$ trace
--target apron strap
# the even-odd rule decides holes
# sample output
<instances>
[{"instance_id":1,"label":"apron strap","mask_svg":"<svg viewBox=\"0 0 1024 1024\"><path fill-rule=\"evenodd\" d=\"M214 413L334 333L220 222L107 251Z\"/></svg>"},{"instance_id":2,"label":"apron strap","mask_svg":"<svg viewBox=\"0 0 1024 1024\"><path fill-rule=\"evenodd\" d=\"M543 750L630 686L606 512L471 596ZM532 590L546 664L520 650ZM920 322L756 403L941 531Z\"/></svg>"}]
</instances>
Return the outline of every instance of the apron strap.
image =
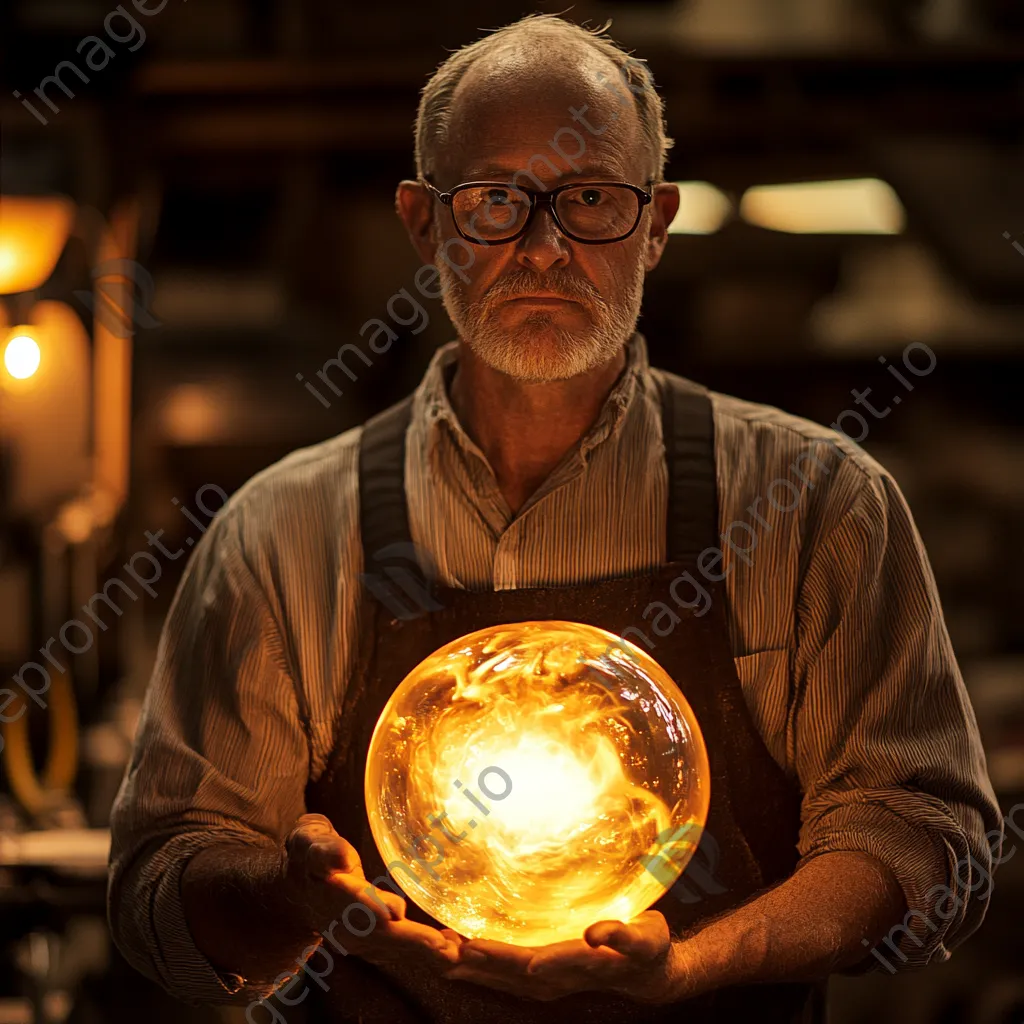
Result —
<instances>
[{"instance_id":1,"label":"apron strap","mask_svg":"<svg viewBox=\"0 0 1024 1024\"><path fill-rule=\"evenodd\" d=\"M432 572L425 552L417 551L412 544L404 479L406 436L411 416L412 400L410 396L369 420L362 431L359 453L359 492L360 524L365 570L362 580L380 597L379 589L392 590L395 583L408 594L426 585ZM715 546L718 539L718 509L712 407L708 390L676 375L654 370L661 397L663 434L669 483L666 548L668 561L694 563L702 550Z\"/></svg>"},{"instance_id":2,"label":"apron strap","mask_svg":"<svg viewBox=\"0 0 1024 1024\"><path fill-rule=\"evenodd\" d=\"M667 562L695 563L701 551L715 546L718 540L718 502L712 406L708 389L665 371L653 370L661 395L663 436L669 484L666 530Z\"/></svg>"},{"instance_id":3,"label":"apron strap","mask_svg":"<svg viewBox=\"0 0 1024 1024\"><path fill-rule=\"evenodd\" d=\"M369 568L376 560L376 554L394 544L411 543L407 503L404 485L404 471L407 429L411 419L412 395L370 419L364 426L360 441L358 466L360 526L364 555L364 564Z\"/></svg>"},{"instance_id":4,"label":"apron strap","mask_svg":"<svg viewBox=\"0 0 1024 1024\"><path fill-rule=\"evenodd\" d=\"M407 430L410 422L413 396L408 397L365 423L360 440L358 469L360 527L364 564L360 580L399 620L410 620L441 607L431 594L433 568L429 554L416 548L411 539L404 475Z\"/></svg>"}]
</instances>

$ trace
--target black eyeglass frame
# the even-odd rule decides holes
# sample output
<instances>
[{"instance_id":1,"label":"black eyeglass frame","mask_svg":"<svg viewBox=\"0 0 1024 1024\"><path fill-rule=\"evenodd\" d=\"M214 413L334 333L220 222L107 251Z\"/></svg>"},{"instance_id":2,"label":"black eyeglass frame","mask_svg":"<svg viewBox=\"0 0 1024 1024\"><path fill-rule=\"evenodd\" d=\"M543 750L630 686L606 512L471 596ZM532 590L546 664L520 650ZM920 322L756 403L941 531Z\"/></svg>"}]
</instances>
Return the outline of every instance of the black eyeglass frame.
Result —
<instances>
[{"instance_id":1,"label":"black eyeglass frame","mask_svg":"<svg viewBox=\"0 0 1024 1024\"><path fill-rule=\"evenodd\" d=\"M556 225L567 238L582 244L609 244L622 241L631 236L638 227L645 208L653 201L653 193L627 182L591 181L566 183L550 190L538 190L498 181L475 181L460 183L446 192L442 191L425 178L421 178L422 183L426 185L442 204L452 208L454 197L461 191L475 187L488 186L509 189L527 196L530 202L530 208L522 226L514 235L498 240L484 240L465 233L453 213L453 221L459 236L473 244L489 246L505 244L519 240L527 233L539 206L547 206ZM555 206L555 201L559 195L570 189L590 187L606 187L610 185L625 188L633 192L639 200L636 219L629 231L611 239L588 239L572 234L560 221ZM655 184L655 179L649 179L648 186Z\"/></svg>"}]
</instances>

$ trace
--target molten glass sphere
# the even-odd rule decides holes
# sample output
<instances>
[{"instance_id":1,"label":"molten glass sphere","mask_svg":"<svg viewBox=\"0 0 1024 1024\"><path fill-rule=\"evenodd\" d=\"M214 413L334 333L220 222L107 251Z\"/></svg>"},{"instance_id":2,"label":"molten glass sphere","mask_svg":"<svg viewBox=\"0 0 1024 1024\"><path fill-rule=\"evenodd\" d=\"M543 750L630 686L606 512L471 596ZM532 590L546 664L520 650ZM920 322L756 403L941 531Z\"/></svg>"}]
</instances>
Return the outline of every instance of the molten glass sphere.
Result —
<instances>
[{"instance_id":1,"label":"molten glass sphere","mask_svg":"<svg viewBox=\"0 0 1024 1024\"><path fill-rule=\"evenodd\" d=\"M501 625L466 635L431 654L402 681L383 710L371 740L365 778L366 801L372 833L386 867L407 896L437 920L466 936L534 946L581 937L588 926L600 920L628 920L649 907L676 881L699 842L709 802L709 768L703 739L692 710L674 682L648 654L621 638L597 628L573 622L549 621Z\"/></svg>"}]
</instances>

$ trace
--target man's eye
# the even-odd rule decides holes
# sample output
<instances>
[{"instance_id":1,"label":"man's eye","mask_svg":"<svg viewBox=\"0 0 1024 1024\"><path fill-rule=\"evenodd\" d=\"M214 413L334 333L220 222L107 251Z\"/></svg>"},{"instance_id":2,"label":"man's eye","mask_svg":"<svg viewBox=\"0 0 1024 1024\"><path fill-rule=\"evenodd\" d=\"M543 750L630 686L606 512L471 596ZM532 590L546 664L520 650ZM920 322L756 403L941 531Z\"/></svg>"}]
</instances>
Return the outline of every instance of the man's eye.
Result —
<instances>
[{"instance_id":1,"label":"man's eye","mask_svg":"<svg viewBox=\"0 0 1024 1024\"><path fill-rule=\"evenodd\" d=\"M585 206L592 207L600 204L604 200L605 196L601 190L595 189L584 189L579 192L576 197L578 202Z\"/></svg>"},{"instance_id":2,"label":"man's eye","mask_svg":"<svg viewBox=\"0 0 1024 1024\"><path fill-rule=\"evenodd\" d=\"M509 192L502 190L490 190L486 196L487 202L497 205L506 205L512 202Z\"/></svg>"}]
</instances>

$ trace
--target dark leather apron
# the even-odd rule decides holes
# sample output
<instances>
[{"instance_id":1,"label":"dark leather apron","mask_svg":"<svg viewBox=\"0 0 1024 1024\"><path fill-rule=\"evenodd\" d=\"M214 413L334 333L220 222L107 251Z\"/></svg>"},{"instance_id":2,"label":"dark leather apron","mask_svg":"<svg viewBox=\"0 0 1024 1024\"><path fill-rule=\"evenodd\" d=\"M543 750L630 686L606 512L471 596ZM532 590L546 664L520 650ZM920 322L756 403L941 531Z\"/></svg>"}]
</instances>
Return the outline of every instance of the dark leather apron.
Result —
<instances>
[{"instance_id":1,"label":"dark leather apron","mask_svg":"<svg viewBox=\"0 0 1024 1024\"><path fill-rule=\"evenodd\" d=\"M672 601L668 589L686 569L696 575L695 558L705 547L716 546L718 517L711 406L707 393L682 379L661 374L666 457L670 478L667 547L669 562L654 574L567 587L474 592L433 586L413 612L396 616L411 592L407 561L363 587L362 637L357 669L347 688L334 752L322 777L307 792L308 810L323 813L359 850L368 880L385 872L369 828L363 795L365 762L371 734L386 701L408 672L436 649L462 635L498 623L559 618L590 624L617 634L636 626L656 642L652 654L684 692L702 729L711 767L710 810L706 828L720 851L713 883L698 890L677 885L655 904L675 934L740 903L791 874L798 860L799 793L768 752L747 709L730 650L724 588L709 586L713 605L702 617ZM726 989L696 1000L659 1007L642 1005L608 993L585 994L542 1003L443 978L420 967L376 967L337 952L319 1021L394 1024L523 1024L595 1022L606 1024L756 1020L761 1023L823 1020L823 986L791 984ZM412 551L403 481L405 438L411 407L408 399L367 423L360 453L361 530L367 571L387 561L387 553ZM653 635L642 613L653 602L665 602L681 619L667 636ZM438 924L409 901L409 918ZM398 580L405 582L384 603L370 595L386 596L386 588ZM340 924L334 936L345 942Z\"/></svg>"}]
</instances>

